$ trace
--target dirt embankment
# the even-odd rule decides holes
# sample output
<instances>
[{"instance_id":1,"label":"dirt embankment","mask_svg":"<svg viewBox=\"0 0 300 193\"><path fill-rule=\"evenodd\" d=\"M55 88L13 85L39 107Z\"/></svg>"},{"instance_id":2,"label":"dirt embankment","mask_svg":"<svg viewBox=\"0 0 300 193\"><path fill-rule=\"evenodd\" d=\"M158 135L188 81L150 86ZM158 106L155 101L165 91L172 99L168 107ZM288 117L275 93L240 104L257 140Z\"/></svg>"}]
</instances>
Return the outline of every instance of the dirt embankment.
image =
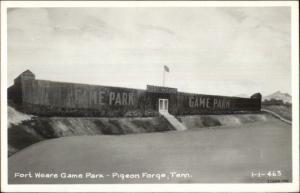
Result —
<instances>
[{"instance_id":1,"label":"dirt embankment","mask_svg":"<svg viewBox=\"0 0 300 193\"><path fill-rule=\"evenodd\" d=\"M11 155L20 150L37 142L49 139L69 136L90 135L117 135L138 133L157 132L162 132L171 130L175 130L166 120L161 117L135 118L102 118L90 117L92 118L84 117L35 117L21 113L10 107L8 110L8 144L9 150L8 154Z\"/></svg>"},{"instance_id":2,"label":"dirt embankment","mask_svg":"<svg viewBox=\"0 0 300 193\"><path fill-rule=\"evenodd\" d=\"M116 135L140 133L159 132L169 131L174 129L163 117L131 118L110 118L88 117L37 117L24 114L10 107L8 109L8 144L9 150L8 154L11 155L24 148L38 142L49 139L69 136L92 135ZM224 126L230 126L259 121L266 121L270 115L264 114L237 114L235 115L206 115L184 116L176 117L189 129L203 129L211 127L226 125Z\"/></svg>"},{"instance_id":3,"label":"dirt embankment","mask_svg":"<svg viewBox=\"0 0 300 193\"><path fill-rule=\"evenodd\" d=\"M21 112L20 112L13 108L9 106L8 107L8 126L20 124L22 122L26 120L30 120L33 116L25 114Z\"/></svg>"},{"instance_id":4,"label":"dirt embankment","mask_svg":"<svg viewBox=\"0 0 300 193\"><path fill-rule=\"evenodd\" d=\"M265 109L269 110L276 113L277 114L286 119L290 121L292 121L292 105L263 105L262 108Z\"/></svg>"},{"instance_id":5,"label":"dirt embankment","mask_svg":"<svg viewBox=\"0 0 300 193\"><path fill-rule=\"evenodd\" d=\"M240 125L248 123L257 122L263 121L263 122L268 120L271 118L270 115L262 113L258 113L260 114L244 114L224 115L202 115L184 116L176 117L189 129L206 129L210 127L221 126L233 126Z\"/></svg>"}]
</instances>

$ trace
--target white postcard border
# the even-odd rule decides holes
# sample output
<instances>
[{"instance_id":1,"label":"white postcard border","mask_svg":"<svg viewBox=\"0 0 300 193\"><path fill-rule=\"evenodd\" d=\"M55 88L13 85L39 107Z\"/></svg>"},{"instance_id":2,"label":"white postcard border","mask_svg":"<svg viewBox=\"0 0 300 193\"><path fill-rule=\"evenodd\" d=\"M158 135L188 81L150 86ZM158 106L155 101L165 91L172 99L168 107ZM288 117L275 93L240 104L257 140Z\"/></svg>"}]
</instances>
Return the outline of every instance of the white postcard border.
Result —
<instances>
[{"instance_id":1,"label":"white postcard border","mask_svg":"<svg viewBox=\"0 0 300 193\"><path fill-rule=\"evenodd\" d=\"M95 1L39 1L2 1L1 4L1 91L1 180L1 191L6 192L53 192L57 191L62 192L222 192L226 191L237 192L293 192L299 190L299 20L298 1ZM283 183L273 184L275 183L251 184L189 184L100 184L95 185L89 184L85 184L59 185L55 184L51 185L14 185L8 184L7 171L7 89L7 8L18 7L192 7L190 6L209 7L247 7L286 6L291 7L291 21L292 69L292 80L293 120L292 136L293 164L293 183Z\"/></svg>"}]
</instances>

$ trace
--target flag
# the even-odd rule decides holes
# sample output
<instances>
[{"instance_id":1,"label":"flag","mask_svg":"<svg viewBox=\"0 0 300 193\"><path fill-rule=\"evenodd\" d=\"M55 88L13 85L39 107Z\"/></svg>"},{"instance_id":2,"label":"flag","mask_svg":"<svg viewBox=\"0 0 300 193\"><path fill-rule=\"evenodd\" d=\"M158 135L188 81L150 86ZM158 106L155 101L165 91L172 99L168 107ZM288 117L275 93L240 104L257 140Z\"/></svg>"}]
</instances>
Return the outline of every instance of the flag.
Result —
<instances>
[{"instance_id":1,"label":"flag","mask_svg":"<svg viewBox=\"0 0 300 193\"><path fill-rule=\"evenodd\" d=\"M168 72L170 71L168 66L164 65L164 69L167 73Z\"/></svg>"}]
</instances>

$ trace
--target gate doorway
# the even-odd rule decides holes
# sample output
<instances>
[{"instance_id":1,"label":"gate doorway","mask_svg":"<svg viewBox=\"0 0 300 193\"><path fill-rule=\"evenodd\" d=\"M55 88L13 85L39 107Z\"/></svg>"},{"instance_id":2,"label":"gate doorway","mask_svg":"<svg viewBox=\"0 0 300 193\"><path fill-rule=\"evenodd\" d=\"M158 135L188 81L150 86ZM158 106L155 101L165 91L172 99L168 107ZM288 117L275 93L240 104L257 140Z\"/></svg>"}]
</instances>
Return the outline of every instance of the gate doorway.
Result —
<instances>
[{"instance_id":1,"label":"gate doorway","mask_svg":"<svg viewBox=\"0 0 300 193\"><path fill-rule=\"evenodd\" d=\"M168 99L159 99L159 112L168 112Z\"/></svg>"}]
</instances>

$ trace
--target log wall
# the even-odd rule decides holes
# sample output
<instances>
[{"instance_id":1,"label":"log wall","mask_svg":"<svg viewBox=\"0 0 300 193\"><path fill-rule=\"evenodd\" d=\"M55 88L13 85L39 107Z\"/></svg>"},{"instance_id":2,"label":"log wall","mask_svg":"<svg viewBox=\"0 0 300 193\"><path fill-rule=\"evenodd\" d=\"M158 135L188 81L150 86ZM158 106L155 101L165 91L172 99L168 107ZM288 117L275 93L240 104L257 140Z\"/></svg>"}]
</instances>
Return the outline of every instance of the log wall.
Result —
<instances>
[{"instance_id":1,"label":"log wall","mask_svg":"<svg viewBox=\"0 0 300 193\"><path fill-rule=\"evenodd\" d=\"M210 95L206 95L189 93L177 92L178 89L157 87L157 90L151 86L147 86L148 90L103 86L59 82L31 79L33 80L22 80L8 89L8 98L19 104L23 112L45 116L91 116L114 117L158 116L158 102L159 98L169 99L169 113L176 115L211 114L240 113L241 112L253 112L260 111L261 105L261 97L245 98Z\"/></svg>"}]
</instances>

